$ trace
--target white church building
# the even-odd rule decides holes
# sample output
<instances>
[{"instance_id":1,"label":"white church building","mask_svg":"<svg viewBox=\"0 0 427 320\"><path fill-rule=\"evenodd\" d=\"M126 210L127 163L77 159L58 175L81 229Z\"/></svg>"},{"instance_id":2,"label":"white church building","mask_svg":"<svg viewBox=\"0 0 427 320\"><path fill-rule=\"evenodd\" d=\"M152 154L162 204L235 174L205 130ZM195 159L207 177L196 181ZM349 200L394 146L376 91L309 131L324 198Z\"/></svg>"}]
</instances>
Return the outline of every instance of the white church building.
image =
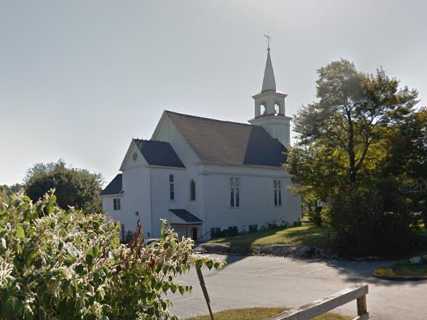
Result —
<instances>
[{"instance_id":1,"label":"white church building","mask_svg":"<svg viewBox=\"0 0 427 320\"><path fill-rule=\"evenodd\" d=\"M111 217L121 223L122 238L142 224L146 238L156 238L160 236L160 219L166 219L179 234L198 240L209 239L221 230L232 228L241 232L259 229L271 225L292 224L300 219L301 211L299 198L288 190L292 181L283 167L286 157L285 150L290 144L290 118L285 113L285 99L287 95L276 91L276 84L269 49L268 49L265 69L261 92L253 96L254 102L254 118L247 123L241 123L207 118L168 111L164 111L150 140L133 139L120 166L120 172L106 187L101 193L103 209Z\"/></svg>"}]
</instances>

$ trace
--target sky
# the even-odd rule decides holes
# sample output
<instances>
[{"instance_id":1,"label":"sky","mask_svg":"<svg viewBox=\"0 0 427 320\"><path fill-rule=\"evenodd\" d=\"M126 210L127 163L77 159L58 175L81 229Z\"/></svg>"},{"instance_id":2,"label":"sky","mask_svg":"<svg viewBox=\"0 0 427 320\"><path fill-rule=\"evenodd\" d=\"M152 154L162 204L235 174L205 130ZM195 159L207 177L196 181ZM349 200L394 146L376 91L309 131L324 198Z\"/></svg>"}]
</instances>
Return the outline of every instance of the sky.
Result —
<instances>
[{"instance_id":1,"label":"sky","mask_svg":"<svg viewBox=\"0 0 427 320\"><path fill-rule=\"evenodd\" d=\"M292 116L304 105L314 101L317 70L332 61L342 58L352 60L361 71L374 72L380 66L390 75L401 80L400 84L419 89L421 104L427 104L427 18L427 1L363 0L292 0L267 1L207 0L203 1L87 0L60 1L54 0L0 0L0 184L13 184L22 181L28 169L36 163L63 160L70 166L82 168L102 174L106 183L116 174L132 137L149 139L163 111L168 110L244 123L254 115L252 96L260 91L266 55L265 33L271 36L271 53L278 90L287 93L286 114Z\"/></svg>"}]
</instances>

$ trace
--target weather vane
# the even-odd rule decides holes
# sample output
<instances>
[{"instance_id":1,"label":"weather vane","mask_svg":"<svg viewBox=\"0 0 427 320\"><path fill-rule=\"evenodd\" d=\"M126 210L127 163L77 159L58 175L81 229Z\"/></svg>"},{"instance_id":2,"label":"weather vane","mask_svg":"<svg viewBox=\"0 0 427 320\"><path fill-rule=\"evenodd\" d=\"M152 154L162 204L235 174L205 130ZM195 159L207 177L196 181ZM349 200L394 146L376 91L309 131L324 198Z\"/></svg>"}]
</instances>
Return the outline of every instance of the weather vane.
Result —
<instances>
[{"instance_id":1,"label":"weather vane","mask_svg":"<svg viewBox=\"0 0 427 320\"><path fill-rule=\"evenodd\" d=\"M266 37L267 43L267 50L270 50L270 44L271 36L267 34L264 34L265 39Z\"/></svg>"}]
</instances>

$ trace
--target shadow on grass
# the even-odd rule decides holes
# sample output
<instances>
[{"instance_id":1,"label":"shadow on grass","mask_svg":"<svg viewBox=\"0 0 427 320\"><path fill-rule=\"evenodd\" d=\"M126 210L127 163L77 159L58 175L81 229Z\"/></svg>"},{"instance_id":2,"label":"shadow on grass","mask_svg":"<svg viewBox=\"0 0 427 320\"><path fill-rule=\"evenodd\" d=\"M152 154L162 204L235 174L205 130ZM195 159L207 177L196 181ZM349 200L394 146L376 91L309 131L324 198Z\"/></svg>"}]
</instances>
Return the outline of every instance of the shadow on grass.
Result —
<instances>
[{"instance_id":1,"label":"shadow on grass","mask_svg":"<svg viewBox=\"0 0 427 320\"><path fill-rule=\"evenodd\" d=\"M326 248L332 245L334 236L334 232L329 227L318 227L312 224L305 224L301 226L286 228L277 228L259 232L245 234L229 237L220 238L212 240L211 242L225 244L229 245L232 253L236 253L246 255L251 253L256 246L281 245L297 246L302 245L313 246L321 248Z\"/></svg>"}]
</instances>

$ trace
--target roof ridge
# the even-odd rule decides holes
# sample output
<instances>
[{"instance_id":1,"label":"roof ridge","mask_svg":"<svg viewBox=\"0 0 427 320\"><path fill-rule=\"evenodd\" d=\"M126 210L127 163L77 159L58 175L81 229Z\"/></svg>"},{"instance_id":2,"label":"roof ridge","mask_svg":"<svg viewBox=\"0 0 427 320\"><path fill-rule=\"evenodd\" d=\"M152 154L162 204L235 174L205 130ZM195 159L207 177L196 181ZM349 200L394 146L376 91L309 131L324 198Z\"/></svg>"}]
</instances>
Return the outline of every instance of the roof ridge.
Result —
<instances>
[{"instance_id":1,"label":"roof ridge","mask_svg":"<svg viewBox=\"0 0 427 320\"><path fill-rule=\"evenodd\" d=\"M135 141L136 141L140 142L138 141L147 142L155 142L169 144L170 146L170 142L166 141L151 139L135 138L131 139Z\"/></svg>"},{"instance_id":2,"label":"roof ridge","mask_svg":"<svg viewBox=\"0 0 427 320\"><path fill-rule=\"evenodd\" d=\"M228 120L224 120L211 118L206 117L198 116L187 114L177 112L168 110L166 110L163 112L170 114L174 114L180 116L182 116L192 118L196 118L204 120L219 122L226 123L234 124L243 126L247 126L254 127L254 125L245 123L232 121Z\"/></svg>"}]
</instances>

